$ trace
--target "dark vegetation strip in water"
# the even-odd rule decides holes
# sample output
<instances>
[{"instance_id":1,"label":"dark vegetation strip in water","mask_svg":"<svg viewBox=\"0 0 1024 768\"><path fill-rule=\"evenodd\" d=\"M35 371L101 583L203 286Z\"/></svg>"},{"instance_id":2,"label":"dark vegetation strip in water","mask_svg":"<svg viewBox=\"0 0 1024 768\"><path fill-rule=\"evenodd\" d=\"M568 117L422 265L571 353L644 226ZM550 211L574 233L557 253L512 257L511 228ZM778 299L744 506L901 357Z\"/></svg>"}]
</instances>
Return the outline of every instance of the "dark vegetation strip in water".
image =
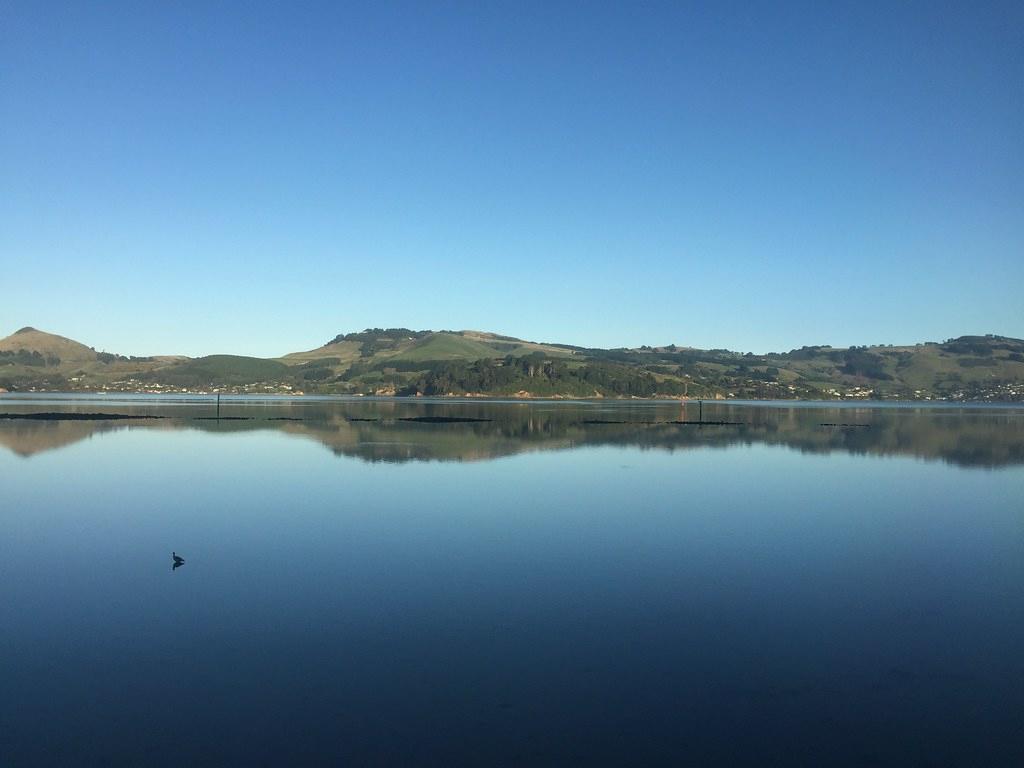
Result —
<instances>
[{"instance_id":1,"label":"dark vegetation strip in water","mask_svg":"<svg viewBox=\"0 0 1024 768\"><path fill-rule=\"evenodd\" d=\"M670 421L665 423L681 425L716 426L744 426L748 425L748 422L723 421L718 420L712 421L705 420L703 421L693 420L680 420L676 421Z\"/></svg>"},{"instance_id":2,"label":"dark vegetation strip in water","mask_svg":"<svg viewBox=\"0 0 1024 768\"><path fill-rule=\"evenodd\" d=\"M821 423L820 426L827 427L861 427L866 428L871 426L870 424L848 423Z\"/></svg>"},{"instance_id":3,"label":"dark vegetation strip in water","mask_svg":"<svg viewBox=\"0 0 1024 768\"><path fill-rule=\"evenodd\" d=\"M605 425L630 424L657 425L662 424L689 425L724 426L739 426L746 425L748 422L716 421L709 420L703 421L690 420L662 421L636 421L614 420L582 420L582 424L594 425L607 424Z\"/></svg>"},{"instance_id":4,"label":"dark vegetation strip in water","mask_svg":"<svg viewBox=\"0 0 1024 768\"><path fill-rule=\"evenodd\" d=\"M14 413L0 413L0 420L77 421L141 420L153 420L173 418L165 415L138 415L124 414L39 412L22 414ZM746 422L716 421L649 421L595 420L591 419L579 422L588 425L602 425L637 424L649 425L666 424L720 426L741 426ZM428 416L400 417L395 421L432 424L479 423L491 423L494 419L468 417ZM236 416L198 416L191 419L198 421L253 421L256 417ZM347 417L348 422L382 422L380 418ZM268 417L263 421L305 421L298 417ZM863 427L871 426L866 424L824 424L820 426Z\"/></svg>"},{"instance_id":5,"label":"dark vegetation strip in water","mask_svg":"<svg viewBox=\"0 0 1024 768\"><path fill-rule=\"evenodd\" d=\"M0 413L0 419L22 420L57 421L90 421L113 420L158 419L163 419L168 417L156 415L137 415L119 414L38 412L21 414L13 413Z\"/></svg>"},{"instance_id":6,"label":"dark vegetation strip in water","mask_svg":"<svg viewBox=\"0 0 1024 768\"><path fill-rule=\"evenodd\" d=\"M465 417L426 416L425 416L419 417L400 417L397 421L424 423L474 423L489 422L493 421L492 419Z\"/></svg>"},{"instance_id":7,"label":"dark vegetation strip in water","mask_svg":"<svg viewBox=\"0 0 1024 768\"><path fill-rule=\"evenodd\" d=\"M158 415L82 413L37 412L24 414L12 413L0 413L0 419L13 420L58 421L99 421L122 420L156 420L174 418L170 416ZM192 420L225 421L242 421L255 420L254 417L234 416L201 416L192 418ZM302 421L302 418L294 417L269 417L265 421Z\"/></svg>"}]
</instances>

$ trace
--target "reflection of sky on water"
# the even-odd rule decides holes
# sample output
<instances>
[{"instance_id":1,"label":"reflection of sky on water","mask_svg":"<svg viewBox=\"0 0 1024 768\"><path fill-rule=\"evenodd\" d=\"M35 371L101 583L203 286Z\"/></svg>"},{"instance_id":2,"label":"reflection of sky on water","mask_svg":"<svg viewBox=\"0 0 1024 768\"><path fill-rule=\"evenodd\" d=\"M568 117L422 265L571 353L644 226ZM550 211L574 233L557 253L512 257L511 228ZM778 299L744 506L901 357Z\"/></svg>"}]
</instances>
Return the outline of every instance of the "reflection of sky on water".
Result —
<instances>
[{"instance_id":1,"label":"reflection of sky on water","mask_svg":"<svg viewBox=\"0 0 1024 768\"><path fill-rule=\"evenodd\" d=\"M111 402L95 397L85 401L51 401L21 397L0 403L10 413L49 410L167 416L151 421L50 421L0 420L0 445L26 457L106 432L129 429L171 430L192 429L217 434L274 430L320 442L334 453L385 462L437 460L478 461L524 452L560 450L592 445L628 445L670 451L764 443L817 453L839 452L913 456L969 466L994 467L1024 464L1024 407L871 407L847 405L706 403L705 419L739 423L727 426L671 423L679 420L693 422L693 403L687 411L677 403L628 402L607 403L381 400L234 399L221 408L228 420L209 419L209 405L167 408L163 399L130 398ZM422 415L487 419L477 424L414 424L401 419Z\"/></svg>"},{"instance_id":2,"label":"reflection of sky on water","mask_svg":"<svg viewBox=\"0 0 1024 768\"><path fill-rule=\"evenodd\" d=\"M994 473L901 455L782 450L760 439L679 451L616 440L575 441L575 450L508 452L498 460L390 463L325 452L317 433L274 428L121 427L24 458L1 451L0 569L4 691L0 707L0 754L8 764L30 763L45 743L52 762L351 762L533 763L784 762L838 764L935 762L1001 764L1020 754L1018 715L1024 706L1024 540L1021 535L1024 469L1014 464ZM426 443L488 441L493 425L416 426ZM171 549L186 556L187 567L170 572Z\"/></svg>"}]
</instances>

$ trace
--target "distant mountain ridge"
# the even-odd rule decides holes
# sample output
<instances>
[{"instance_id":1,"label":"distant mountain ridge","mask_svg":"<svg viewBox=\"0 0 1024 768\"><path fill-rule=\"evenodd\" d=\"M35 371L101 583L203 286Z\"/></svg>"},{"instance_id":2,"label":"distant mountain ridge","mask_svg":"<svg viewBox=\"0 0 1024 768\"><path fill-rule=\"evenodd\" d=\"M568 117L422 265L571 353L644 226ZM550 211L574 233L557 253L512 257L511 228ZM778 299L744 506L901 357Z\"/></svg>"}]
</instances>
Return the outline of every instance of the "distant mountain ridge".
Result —
<instances>
[{"instance_id":1,"label":"distant mountain ridge","mask_svg":"<svg viewBox=\"0 0 1024 768\"><path fill-rule=\"evenodd\" d=\"M681 397L775 399L1024 400L1024 340L994 335L970 336L900 347L878 345L843 348L813 346L765 355L675 346L603 349L556 343L539 343L482 331L436 331L381 327L336 335L320 347L269 359L232 355L134 357L99 351L69 338L26 327L0 340L0 388L13 391L213 391L447 396L580 397Z\"/></svg>"}]
</instances>

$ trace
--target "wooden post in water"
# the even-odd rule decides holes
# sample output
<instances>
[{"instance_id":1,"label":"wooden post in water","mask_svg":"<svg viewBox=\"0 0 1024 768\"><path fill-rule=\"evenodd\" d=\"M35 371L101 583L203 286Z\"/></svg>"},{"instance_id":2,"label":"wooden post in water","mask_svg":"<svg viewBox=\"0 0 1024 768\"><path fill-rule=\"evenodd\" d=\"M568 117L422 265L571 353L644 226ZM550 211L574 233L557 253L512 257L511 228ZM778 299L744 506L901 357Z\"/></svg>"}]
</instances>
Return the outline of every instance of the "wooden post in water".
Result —
<instances>
[{"instance_id":1,"label":"wooden post in water","mask_svg":"<svg viewBox=\"0 0 1024 768\"><path fill-rule=\"evenodd\" d=\"M699 422L701 423L703 422L702 409L703 405L703 401L699 399Z\"/></svg>"},{"instance_id":2,"label":"wooden post in water","mask_svg":"<svg viewBox=\"0 0 1024 768\"><path fill-rule=\"evenodd\" d=\"M216 406L217 414L216 416L219 421L220 417L220 394L218 391L217 395Z\"/></svg>"}]
</instances>

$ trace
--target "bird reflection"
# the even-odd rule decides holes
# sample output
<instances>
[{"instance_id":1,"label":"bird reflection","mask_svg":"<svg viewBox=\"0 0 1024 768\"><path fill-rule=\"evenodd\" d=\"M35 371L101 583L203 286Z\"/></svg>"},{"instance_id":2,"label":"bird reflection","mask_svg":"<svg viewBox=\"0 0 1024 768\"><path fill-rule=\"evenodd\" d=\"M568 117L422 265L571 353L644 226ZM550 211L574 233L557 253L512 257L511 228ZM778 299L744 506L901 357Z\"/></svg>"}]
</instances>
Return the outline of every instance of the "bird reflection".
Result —
<instances>
[{"instance_id":1,"label":"bird reflection","mask_svg":"<svg viewBox=\"0 0 1024 768\"><path fill-rule=\"evenodd\" d=\"M172 571L183 565L184 565L185 561L183 557L179 556L174 552L172 550L172 561L173 559L172 567Z\"/></svg>"}]
</instances>

